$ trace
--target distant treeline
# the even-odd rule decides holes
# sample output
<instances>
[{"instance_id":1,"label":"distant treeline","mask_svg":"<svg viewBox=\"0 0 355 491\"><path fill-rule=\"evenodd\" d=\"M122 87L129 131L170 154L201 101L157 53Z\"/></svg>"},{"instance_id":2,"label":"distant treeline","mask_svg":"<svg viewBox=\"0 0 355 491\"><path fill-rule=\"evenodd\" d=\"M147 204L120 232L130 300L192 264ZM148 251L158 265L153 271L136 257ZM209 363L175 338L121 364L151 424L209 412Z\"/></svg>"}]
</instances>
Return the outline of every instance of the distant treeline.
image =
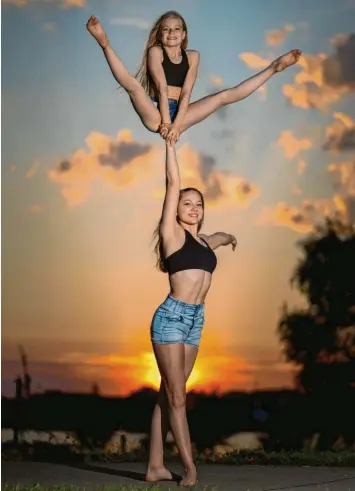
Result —
<instances>
[{"instance_id":1,"label":"distant treeline","mask_svg":"<svg viewBox=\"0 0 355 491\"><path fill-rule=\"evenodd\" d=\"M190 392L187 400L188 416L192 440L199 451L210 448L232 434L245 431L254 431L266 433L268 437L263 446L273 450L286 449L298 449L302 447L304 440L318 433L320 437L318 449L329 450L340 436L351 446L355 440L355 388L345 388L314 394L302 394L294 390L271 391L260 391L252 393L233 392L221 396ZM137 433L149 433L151 417L157 394L153 389L143 389L126 398L103 397L99 395L50 392L32 395L31 398L19 400L2 397L2 428L11 428L19 430L29 429L39 431L74 431L81 441L95 441L97 446L104 446L110 439L113 433L118 430Z\"/></svg>"}]
</instances>

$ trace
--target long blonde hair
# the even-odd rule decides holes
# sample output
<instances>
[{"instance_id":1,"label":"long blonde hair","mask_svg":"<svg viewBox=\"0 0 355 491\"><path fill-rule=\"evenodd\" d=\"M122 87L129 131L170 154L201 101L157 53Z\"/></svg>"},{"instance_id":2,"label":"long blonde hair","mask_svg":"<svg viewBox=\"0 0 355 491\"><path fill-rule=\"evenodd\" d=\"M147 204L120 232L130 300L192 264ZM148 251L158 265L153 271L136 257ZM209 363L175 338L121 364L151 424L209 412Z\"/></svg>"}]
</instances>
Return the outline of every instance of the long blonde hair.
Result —
<instances>
[{"instance_id":1,"label":"long blonde hair","mask_svg":"<svg viewBox=\"0 0 355 491\"><path fill-rule=\"evenodd\" d=\"M164 261L163 260L164 254L162 240L161 232L160 230L162 221L162 217L161 217L155 230L153 234L153 240L155 239L154 251L156 255L156 268L160 271L166 273L167 271L164 265ZM205 207L203 194L199 190L195 188L189 187L191 188L185 188L180 190L180 199L183 194L187 192L192 191L198 193L201 199L203 211ZM198 224L198 233L201 229L203 224L204 216ZM177 217L176 217L178 222L178 215Z\"/></svg>"},{"instance_id":2,"label":"long blonde hair","mask_svg":"<svg viewBox=\"0 0 355 491\"><path fill-rule=\"evenodd\" d=\"M168 18L177 18L181 20L185 37L182 42L181 48L185 50L187 49L188 42L188 38L187 25L184 19L178 12L174 11L168 11L162 15L158 18L150 32L148 40L146 44L142 59L142 61L138 71L135 76L135 77L141 84L148 94L149 92L152 80L149 74L147 63L148 53L149 49L154 46L161 46L161 31L162 25L164 20Z\"/></svg>"}]
</instances>

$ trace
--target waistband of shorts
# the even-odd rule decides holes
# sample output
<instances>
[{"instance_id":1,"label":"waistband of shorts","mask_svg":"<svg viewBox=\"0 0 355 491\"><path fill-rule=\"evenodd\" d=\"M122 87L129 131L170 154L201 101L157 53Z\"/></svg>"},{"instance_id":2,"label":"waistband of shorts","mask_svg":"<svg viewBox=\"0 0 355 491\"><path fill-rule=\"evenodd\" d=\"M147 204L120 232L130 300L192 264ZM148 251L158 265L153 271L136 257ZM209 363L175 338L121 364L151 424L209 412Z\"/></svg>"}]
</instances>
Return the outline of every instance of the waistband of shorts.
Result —
<instances>
[{"instance_id":1,"label":"waistband of shorts","mask_svg":"<svg viewBox=\"0 0 355 491\"><path fill-rule=\"evenodd\" d=\"M170 98L168 98L168 103L171 105L176 104L174 105L178 105L179 101L179 100L174 99ZM151 100L154 102L159 103L158 99L154 96L150 96Z\"/></svg>"},{"instance_id":2,"label":"waistband of shorts","mask_svg":"<svg viewBox=\"0 0 355 491\"><path fill-rule=\"evenodd\" d=\"M164 307L171 311L183 314L186 313L195 314L201 311L203 311L204 307L204 304L190 304L176 299L169 294L163 303Z\"/></svg>"}]
</instances>

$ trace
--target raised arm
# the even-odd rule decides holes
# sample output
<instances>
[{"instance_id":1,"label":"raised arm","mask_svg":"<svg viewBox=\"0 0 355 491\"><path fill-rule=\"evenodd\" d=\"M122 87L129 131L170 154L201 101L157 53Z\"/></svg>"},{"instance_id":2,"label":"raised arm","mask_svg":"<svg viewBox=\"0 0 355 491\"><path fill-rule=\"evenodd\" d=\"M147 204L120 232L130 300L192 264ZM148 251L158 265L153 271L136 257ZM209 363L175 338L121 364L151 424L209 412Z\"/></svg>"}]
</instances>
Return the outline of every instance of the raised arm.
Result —
<instances>
[{"instance_id":1,"label":"raised arm","mask_svg":"<svg viewBox=\"0 0 355 491\"><path fill-rule=\"evenodd\" d=\"M168 241L175 238L180 227L179 226L176 219L180 193L180 177L178 164L176 154L175 145L169 146L171 145L166 144L166 192L163 207L162 218L160 230L164 245L165 247Z\"/></svg>"},{"instance_id":2,"label":"raised arm","mask_svg":"<svg viewBox=\"0 0 355 491\"><path fill-rule=\"evenodd\" d=\"M198 51L190 51L188 54L189 63L189 67L181 93L179 101L179 107L177 115L173 124L180 130L186 115L190 101L192 91L197 77L199 64L200 56Z\"/></svg>"},{"instance_id":3,"label":"raised arm","mask_svg":"<svg viewBox=\"0 0 355 491\"><path fill-rule=\"evenodd\" d=\"M147 60L149 72L157 89L158 93L159 105L161 116L162 124L170 124L171 122L168 101L168 88L164 71L162 67L162 50L158 46L154 46L149 49L148 54L148 60Z\"/></svg>"},{"instance_id":4,"label":"raised arm","mask_svg":"<svg viewBox=\"0 0 355 491\"><path fill-rule=\"evenodd\" d=\"M234 251L236 247L237 243L236 239L233 235L222 232L218 232L211 235L208 235L200 234L200 237L206 241L211 249L215 249L221 246L226 246L231 244L232 246L232 250Z\"/></svg>"}]
</instances>

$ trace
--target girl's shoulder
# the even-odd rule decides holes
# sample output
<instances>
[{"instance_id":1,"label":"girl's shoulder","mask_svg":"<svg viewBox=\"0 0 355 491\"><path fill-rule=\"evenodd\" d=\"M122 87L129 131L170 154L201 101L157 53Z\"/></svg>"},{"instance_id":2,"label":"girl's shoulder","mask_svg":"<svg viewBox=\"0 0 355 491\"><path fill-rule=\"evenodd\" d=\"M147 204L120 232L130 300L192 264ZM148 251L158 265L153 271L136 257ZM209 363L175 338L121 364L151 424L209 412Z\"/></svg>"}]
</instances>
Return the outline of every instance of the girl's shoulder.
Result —
<instances>
[{"instance_id":1,"label":"girl's shoulder","mask_svg":"<svg viewBox=\"0 0 355 491\"><path fill-rule=\"evenodd\" d=\"M153 45L148 49L148 53L151 55L156 56L163 58L163 50L161 46L157 45Z\"/></svg>"},{"instance_id":2,"label":"girl's shoulder","mask_svg":"<svg viewBox=\"0 0 355 491\"><path fill-rule=\"evenodd\" d=\"M198 51L196 50L186 50L186 52L188 59L190 62L193 61L198 62L200 58L200 55Z\"/></svg>"},{"instance_id":3,"label":"girl's shoulder","mask_svg":"<svg viewBox=\"0 0 355 491\"><path fill-rule=\"evenodd\" d=\"M186 49L188 50L185 50L188 56L189 55L195 56L199 55L199 52L197 50Z\"/></svg>"}]
</instances>

